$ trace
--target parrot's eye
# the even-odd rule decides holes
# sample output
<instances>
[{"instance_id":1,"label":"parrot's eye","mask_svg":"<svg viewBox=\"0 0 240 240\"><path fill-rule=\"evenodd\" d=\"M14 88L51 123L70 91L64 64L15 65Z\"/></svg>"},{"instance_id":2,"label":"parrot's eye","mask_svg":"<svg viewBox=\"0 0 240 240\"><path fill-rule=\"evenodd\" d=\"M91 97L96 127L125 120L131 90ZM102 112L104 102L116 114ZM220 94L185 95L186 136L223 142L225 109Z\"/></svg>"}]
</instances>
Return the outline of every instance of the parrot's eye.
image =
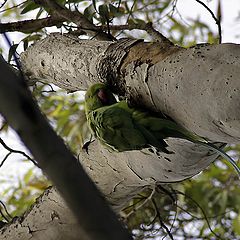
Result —
<instances>
[{"instance_id":1,"label":"parrot's eye","mask_svg":"<svg viewBox=\"0 0 240 240\"><path fill-rule=\"evenodd\" d=\"M98 94L97 94L102 103L107 104L108 102L108 98L106 92L105 93L104 89L100 89L98 92Z\"/></svg>"}]
</instances>

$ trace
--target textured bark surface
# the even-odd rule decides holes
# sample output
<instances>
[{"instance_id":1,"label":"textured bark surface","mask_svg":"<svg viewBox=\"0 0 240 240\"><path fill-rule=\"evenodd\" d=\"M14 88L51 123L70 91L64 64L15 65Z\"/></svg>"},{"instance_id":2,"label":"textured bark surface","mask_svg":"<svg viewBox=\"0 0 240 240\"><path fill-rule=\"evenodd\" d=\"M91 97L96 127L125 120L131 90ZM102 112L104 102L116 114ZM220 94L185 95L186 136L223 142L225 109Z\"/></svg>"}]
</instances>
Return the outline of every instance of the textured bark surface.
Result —
<instances>
[{"instance_id":1,"label":"textured bark surface","mask_svg":"<svg viewBox=\"0 0 240 240\"><path fill-rule=\"evenodd\" d=\"M29 239L40 240L46 239L51 240L64 240L68 239L73 240L81 239L88 240L87 236L79 229L77 220L70 210L66 206L64 201L56 191L56 189L47 189L41 197L39 197L35 204L21 217L14 219L9 225L5 225L0 231L0 240L27 240Z\"/></svg>"},{"instance_id":2,"label":"textured bark surface","mask_svg":"<svg viewBox=\"0 0 240 240\"><path fill-rule=\"evenodd\" d=\"M213 141L217 141L231 143L237 143L240 139L240 115L238 110L240 106L240 83L239 79L240 73L240 45L228 43L219 45L200 45L187 49L182 49L151 66L147 62L138 66L132 61L122 70L127 73L125 77L127 91L134 99L138 98L145 106L150 107L154 106L154 111L161 111L170 116L177 122L191 131L196 133Z\"/></svg>"},{"instance_id":3,"label":"textured bark surface","mask_svg":"<svg viewBox=\"0 0 240 240\"><path fill-rule=\"evenodd\" d=\"M80 40L74 37L54 34L39 42L22 54L23 69L30 79L38 79L42 77L46 82L55 84L68 90L76 90L83 89L95 82L108 82L117 94L124 95L134 103L168 115L189 130L201 136L214 141L234 143L239 141L239 99L240 83L238 79L240 72L239 64L240 48L238 44L204 45L198 45L188 49L157 43L145 43L141 41L125 39L118 42ZM147 180L151 182L171 182L180 181L195 175L204 169L216 158L216 154L210 152L204 147L179 139L168 139L169 147L175 154L162 154L158 156L146 150L147 154L142 152L110 153L101 147L94 147L89 155L81 155L83 164L92 178L96 182L107 198L112 199L109 195L109 189L116 189L113 195L118 196L118 188L120 200L129 195L129 191L135 193L135 189L127 190L126 186L131 185L132 178L130 174L137 174L138 180L134 182L134 186L142 185ZM111 160L112 169L120 169L117 179L114 170L110 173L104 174L103 168L109 169L108 164ZM103 166L99 172L96 168L92 171L89 165L93 165L95 156L98 161L96 165ZM115 178L125 187L115 187L116 182L111 180ZM110 203L122 205L115 197ZM125 168L130 168L127 172ZM90 160L92 154L94 157Z\"/></svg>"},{"instance_id":4,"label":"textured bark surface","mask_svg":"<svg viewBox=\"0 0 240 240\"><path fill-rule=\"evenodd\" d=\"M73 36L69 35L51 34L50 36L42 41L40 41L35 45L28 50L30 51L22 53L22 64L25 74L33 81L41 79L43 81L53 83L58 86L69 91L74 91L82 89L86 89L89 84L89 78L92 81L99 81L96 65L104 53L111 42L105 41L100 42L95 40L90 41L84 40L79 41L79 39Z\"/></svg>"},{"instance_id":5,"label":"textured bark surface","mask_svg":"<svg viewBox=\"0 0 240 240\"><path fill-rule=\"evenodd\" d=\"M155 111L164 113L189 130L199 135L214 141L233 143L239 142L239 98L240 84L239 80L240 72L240 46L236 44L206 45L200 45L187 49L156 43L146 43L134 40L123 40L118 43L82 40L69 36L65 36L58 34L54 34L37 43L22 54L21 58L24 71L32 81L39 79L48 83L53 83L69 91L84 89L96 82L108 82L113 90L120 95L127 97L131 102ZM90 144L89 155L81 151L79 157L82 164L92 179L98 186L117 212L135 194L147 186L153 185L157 182L161 183L181 181L195 175L203 170L218 156L204 147L179 139L168 139L169 149L175 154L155 154L146 149L142 151L134 151L122 153L109 152L96 142Z\"/></svg>"},{"instance_id":6,"label":"textured bark surface","mask_svg":"<svg viewBox=\"0 0 240 240\"><path fill-rule=\"evenodd\" d=\"M160 111L173 118L176 122L199 135L214 141L233 143L239 142L239 107L240 103L239 99L240 83L239 79L240 71L240 46L236 44L207 45L203 44L187 49L156 43L145 43L134 40L126 40L119 43L115 43L104 41L98 41L80 40L72 36L54 34L39 42L22 54L22 62L24 70L31 80L41 79L70 91L85 89L90 85L99 81L112 83L116 92L126 96L141 105L156 111Z\"/></svg>"},{"instance_id":7,"label":"textured bark surface","mask_svg":"<svg viewBox=\"0 0 240 240\"><path fill-rule=\"evenodd\" d=\"M89 154L83 153L80 154L81 162L88 174L100 189L116 211L118 211L138 192L149 186L153 188L156 183L164 183L180 181L184 179L189 178L203 170L209 165L209 163L215 160L217 155L207 151L205 147L200 147L190 142L183 140L170 138L166 142L170 145L169 150L175 152L175 154L163 154L159 155L151 153L148 149L140 151L134 151L118 153L116 152L110 152L95 141L89 146Z\"/></svg>"}]
</instances>

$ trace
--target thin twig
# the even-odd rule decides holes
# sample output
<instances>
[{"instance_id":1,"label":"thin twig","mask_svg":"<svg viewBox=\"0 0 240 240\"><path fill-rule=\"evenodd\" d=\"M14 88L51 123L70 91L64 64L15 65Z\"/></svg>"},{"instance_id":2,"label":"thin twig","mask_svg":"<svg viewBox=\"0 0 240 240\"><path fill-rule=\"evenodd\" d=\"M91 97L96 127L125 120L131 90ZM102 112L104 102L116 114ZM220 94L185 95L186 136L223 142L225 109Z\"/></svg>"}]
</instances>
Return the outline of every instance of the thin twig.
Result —
<instances>
[{"instance_id":1,"label":"thin twig","mask_svg":"<svg viewBox=\"0 0 240 240\"><path fill-rule=\"evenodd\" d=\"M173 192L175 191L171 192L167 189L165 188L161 185L157 185L157 191L159 189L160 190L166 194L168 196L169 196L173 203L174 202L175 203L177 201L175 192ZM175 197L174 197L172 193L174 193Z\"/></svg>"},{"instance_id":2,"label":"thin twig","mask_svg":"<svg viewBox=\"0 0 240 240\"><path fill-rule=\"evenodd\" d=\"M213 12L206 4L199 0L194 0L196 1L200 4L205 8L206 8L209 13L210 13L212 17L215 21L218 27L219 43L220 45L222 41L222 34L221 23L220 19L217 18Z\"/></svg>"},{"instance_id":3,"label":"thin twig","mask_svg":"<svg viewBox=\"0 0 240 240\"><path fill-rule=\"evenodd\" d=\"M175 206L175 210L174 219L173 219L169 230L171 233L171 231L173 228L175 222L177 218L177 207L178 207L176 194L175 193L174 191L170 192L169 190L165 188L161 185L157 185L157 191L158 189L160 190L166 194L171 199L174 206ZM165 237L169 234L165 234L167 235L163 237L162 240L166 238ZM172 193L174 193L174 197L173 195Z\"/></svg>"},{"instance_id":4,"label":"thin twig","mask_svg":"<svg viewBox=\"0 0 240 240\"><path fill-rule=\"evenodd\" d=\"M38 166L38 164L33 160L35 159L33 159L28 155L24 152L19 150L16 150L11 148L4 142L2 138L0 138L0 144L11 153L7 156L7 157L12 153L17 153L22 155L32 162L33 164L34 162L34 165ZM2 166L3 162L7 160L5 159L4 159L0 166Z\"/></svg>"},{"instance_id":5,"label":"thin twig","mask_svg":"<svg viewBox=\"0 0 240 240\"><path fill-rule=\"evenodd\" d=\"M7 124L6 120L3 119L3 121L2 125L0 129L0 132L4 129Z\"/></svg>"},{"instance_id":6,"label":"thin twig","mask_svg":"<svg viewBox=\"0 0 240 240\"><path fill-rule=\"evenodd\" d=\"M3 207L6 213L11 220L13 218L8 211L6 206L0 199L0 203Z\"/></svg>"},{"instance_id":7,"label":"thin twig","mask_svg":"<svg viewBox=\"0 0 240 240\"><path fill-rule=\"evenodd\" d=\"M4 220L5 219L8 223L9 221L8 219L1 210L0 208L0 214Z\"/></svg>"},{"instance_id":8,"label":"thin twig","mask_svg":"<svg viewBox=\"0 0 240 240\"><path fill-rule=\"evenodd\" d=\"M189 215L190 216L198 220L205 220L205 218L203 217L199 217L191 213L182 207L178 205L177 204L177 208L178 208ZM218 217L226 215L226 214L231 212L231 210L230 210L228 211L227 211L221 214L219 214L212 216L207 216L208 219L214 219Z\"/></svg>"},{"instance_id":9,"label":"thin twig","mask_svg":"<svg viewBox=\"0 0 240 240\"><path fill-rule=\"evenodd\" d=\"M126 23L128 23L129 19L133 12L133 9L136 3L136 0L134 0L129 12L129 14L126 20ZM126 2L126 4L127 4L127 3Z\"/></svg>"},{"instance_id":10,"label":"thin twig","mask_svg":"<svg viewBox=\"0 0 240 240\"><path fill-rule=\"evenodd\" d=\"M165 229L165 230L170 238L172 240L174 240L172 233L170 232L168 228L164 223L162 219L161 215L158 209L158 207L154 198L151 199L151 200L153 204L156 211L156 216L158 217L159 221L160 224L163 229Z\"/></svg>"},{"instance_id":11,"label":"thin twig","mask_svg":"<svg viewBox=\"0 0 240 240\"><path fill-rule=\"evenodd\" d=\"M154 188L149 196L140 204L133 209L130 213L125 216L125 219L129 218L130 216L144 206L147 202L151 200L155 192L155 188Z\"/></svg>"},{"instance_id":12,"label":"thin twig","mask_svg":"<svg viewBox=\"0 0 240 240\"><path fill-rule=\"evenodd\" d=\"M51 84L43 82L43 81L38 80L37 82L38 82L49 87L51 89L47 91L48 90L44 90L40 92L42 93L47 93L52 92L56 92L53 88L53 86Z\"/></svg>"},{"instance_id":13,"label":"thin twig","mask_svg":"<svg viewBox=\"0 0 240 240\"><path fill-rule=\"evenodd\" d=\"M121 4L121 0L119 0L117 7L118 11L119 9Z\"/></svg>"},{"instance_id":14,"label":"thin twig","mask_svg":"<svg viewBox=\"0 0 240 240\"><path fill-rule=\"evenodd\" d=\"M1 9L7 2L7 0L4 0L4 1L0 6Z\"/></svg>"},{"instance_id":15,"label":"thin twig","mask_svg":"<svg viewBox=\"0 0 240 240\"><path fill-rule=\"evenodd\" d=\"M131 204L123 209L122 210L123 212L130 208L134 207L135 206L139 203L143 201L143 199L146 199L146 197L142 198L133 198L134 200L138 200L138 201L132 204Z\"/></svg>"},{"instance_id":16,"label":"thin twig","mask_svg":"<svg viewBox=\"0 0 240 240\"><path fill-rule=\"evenodd\" d=\"M1 168L7 159L12 153L13 152L11 152L7 153L7 154L1 162L0 164L0 168Z\"/></svg>"},{"instance_id":17,"label":"thin twig","mask_svg":"<svg viewBox=\"0 0 240 240\"><path fill-rule=\"evenodd\" d=\"M54 0L33 0L35 3L40 5L51 9L51 13L52 15L56 15L63 18L67 21L69 21L75 23L79 28L83 30L87 30L90 35L96 36L96 38L103 40L113 40L114 38L108 34L102 31L85 17L84 15L77 11L72 11L64 6L61 5Z\"/></svg>"},{"instance_id":18,"label":"thin twig","mask_svg":"<svg viewBox=\"0 0 240 240\"><path fill-rule=\"evenodd\" d=\"M200 210L201 211L208 226L208 227L212 234L215 234L213 235L220 239L222 239L220 235L216 234L212 229L207 216L204 210L197 201L196 201L191 197L188 195L177 190L174 190L176 194L182 195L186 197L192 201Z\"/></svg>"},{"instance_id":19,"label":"thin twig","mask_svg":"<svg viewBox=\"0 0 240 240\"><path fill-rule=\"evenodd\" d=\"M28 1L28 0L25 1L19 4L12 6L12 7L1 10L0 13L13 9L18 7L22 5Z\"/></svg>"},{"instance_id":20,"label":"thin twig","mask_svg":"<svg viewBox=\"0 0 240 240\"><path fill-rule=\"evenodd\" d=\"M159 32L154 28L153 27L151 22L148 23L143 23L137 24L139 23L133 23L125 25L111 25L109 26L110 30L116 30L120 31L125 30L133 30L137 29L146 31L153 39L159 42L166 43L170 45L172 45L174 44L161 33ZM104 25L103 26L99 26L100 29L106 30L108 26Z\"/></svg>"}]
</instances>

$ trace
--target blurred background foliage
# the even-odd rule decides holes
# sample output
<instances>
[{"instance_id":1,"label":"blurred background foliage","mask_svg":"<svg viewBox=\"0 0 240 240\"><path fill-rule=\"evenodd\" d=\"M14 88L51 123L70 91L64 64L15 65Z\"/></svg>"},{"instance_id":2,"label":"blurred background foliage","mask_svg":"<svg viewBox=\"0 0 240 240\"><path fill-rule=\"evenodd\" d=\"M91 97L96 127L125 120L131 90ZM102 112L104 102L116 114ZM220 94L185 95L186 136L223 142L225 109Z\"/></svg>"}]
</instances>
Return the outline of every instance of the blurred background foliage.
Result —
<instances>
[{"instance_id":1,"label":"blurred background foliage","mask_svg":"<svg viewBox=\"0 0 240 240\"><path fill-rule=\"evenodd\" d=\"M228 163L222 160L217 161L199 175L183 182L159 186L155 191L147 190L137 195L121 213L121 217L137 239L240 239L240 194L239 181L235 173ZM148 41L153 39L145 32L137 29L129 31L127 26L140 26L145 23L152 22L154 27L176 44L186 47L191 46L200 42L218 43L218 30L212 30L207 22L202 21L197 17L185 20L176 7L178 0L162 0L104 1L93 0L89 1L73 0L58 0L58 2L73 10L77 9L90 21L98 26L104 26L107 31L117 38L126 37L142 38ZM84 113L84 96L83 92L68 93L54 86L38 82L31 89L41 108L58 134L62 136L68 145L77 156L83 145L90 137ZM9 184L1 191L1 185L6 184L6 180L0 180L0 220L5 222L10 221L12 217L21 215L35 200L40 194L45 189L51 184L35 166L30 168L21 176L17 176L14 184ZM30 0L9 0L0 2L1 22L13 22L31 18L36 19L46 17L51 10L41 7ZM7 55L9 62L15 63L11 60L14 52L20 52L36 41L44 37L51 31L67 32L76 30L76 26L71 23L64 22L55 27L41 29L34 31L25 31L9 50ZM227 153L236 159L240 157L240 145L231 145L226 148ZM7 124L3 121L1 133L10 131ZM221 10L220 1L216 1L219 3L216 17L220 18ZM121 25L126 25L126 29L115 27ZM28 161L25 157L21 157L21 162ZM0 162L4 160L9 161L3 157ZM88 38L84 35L79 37ZM1 52L7 51L2 48Z\"/></svg>"}]
</instances>

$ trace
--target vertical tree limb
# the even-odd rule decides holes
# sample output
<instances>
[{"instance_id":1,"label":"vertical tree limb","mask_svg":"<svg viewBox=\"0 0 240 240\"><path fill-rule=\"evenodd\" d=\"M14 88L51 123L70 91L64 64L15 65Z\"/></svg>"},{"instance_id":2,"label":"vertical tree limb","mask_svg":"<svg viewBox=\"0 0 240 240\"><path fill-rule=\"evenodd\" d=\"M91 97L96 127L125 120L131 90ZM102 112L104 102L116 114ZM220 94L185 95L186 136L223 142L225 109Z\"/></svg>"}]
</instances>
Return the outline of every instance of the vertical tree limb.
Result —
<instances>
[{"instance_id":1,"label":"vertical tree limb","mask_svg":"<svg viewBox=\"0 0 240 240\"><path fill-rule=\"evenodd\" d=\"M32 98L31 94L26 86L1 57L0 60L0 71L2 75L0 82L0 111L19 135L43 170L55 184L76 216L80 225L89 237L85 239L108 240L117 239L122 240L131 238L127 231L121 226L113 212L112 212L95 186L91 181L76 158L74 158L71 152L64 144L61 138L57 136L41 113L37 105Z\"/></svg>"}]
</instances>

